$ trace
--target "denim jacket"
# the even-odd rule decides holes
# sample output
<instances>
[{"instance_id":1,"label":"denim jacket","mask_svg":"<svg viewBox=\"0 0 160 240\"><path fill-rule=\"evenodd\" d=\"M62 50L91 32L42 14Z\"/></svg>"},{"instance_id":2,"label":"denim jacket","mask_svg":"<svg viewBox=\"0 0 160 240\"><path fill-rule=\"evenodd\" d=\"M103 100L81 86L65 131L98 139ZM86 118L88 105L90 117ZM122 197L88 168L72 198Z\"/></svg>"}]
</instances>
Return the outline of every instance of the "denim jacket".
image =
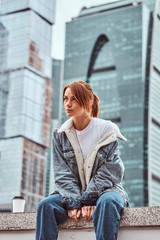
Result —
<instances>
[{"instance_id":1,"label":"denim jacket","mask_svg":"<svg viewBox=\"0 0 160 240\"><path fill-rule=\"evenodd\" d=\"M59 193L62 198L62 202L63 206L67 209L80 209L84 205L96 205L97 200L104 192L111 191L115 191L120 193L124 199L127 206L128 199L127 195L121 183L124 175L124 166L122 161L119 156L118 149L118 144L117 137L125 141L127 139L121 134L117 125L113 123L113 130L105 136L99 140L87 158L84 163L83 157L76 133L75 129L73 125L72 119L71 118L62 125L60 129L53 132L53 159L55 179L56 191L53 193Z\"/></svg>"}]
</instances>

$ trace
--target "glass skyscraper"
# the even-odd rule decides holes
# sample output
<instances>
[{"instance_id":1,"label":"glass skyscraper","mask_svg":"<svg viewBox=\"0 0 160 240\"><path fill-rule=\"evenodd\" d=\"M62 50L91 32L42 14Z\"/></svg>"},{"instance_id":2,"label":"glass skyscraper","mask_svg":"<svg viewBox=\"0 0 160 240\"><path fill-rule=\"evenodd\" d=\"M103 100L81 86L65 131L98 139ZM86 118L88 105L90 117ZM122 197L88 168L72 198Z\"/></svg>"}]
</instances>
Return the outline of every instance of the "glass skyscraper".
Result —
<instances>
[{"instance_id":1,"label":"glass skyscraper","mask_svg":"<svg viewBox=\"0 0 160 240\"><path fill-rule=\"evenodd\" d=\"M63 62L64 61L60 60L53 59L52 64L52 78L53 90L52 109L53 109L52 113L51 128L51 133L58 127L60 126L61 120L61 115L62 95L62 90L63 70ZM46 196L54 192L55 186L54 180L53 163L52 144L52 136L51 134L50 141L50 148L48 154L47 174L46 189Z\"/></svg>"},{"instance_id":2,"label":"glass skyscraper","mask_svg":"<svg viewBox=\"0 0 160 240\"><path fill-rule=\"evenodd\" d=\"M1 0L0 19L0 209L6 209L10 208L12 198L16 195L23 195L26 201L26 210L35 210L38 202L45 195L46 173L46 153L49 146L50 128L50 123L52 111L52 83L51 79L52 69L51 50L52 30L52 26L54 22L55 12L55 0L46 1L44 0Z\"/></svg>"},{"instance_id":3,"label":"glass skyscraper","mask_svg":"<svg viewBox=\"0 0 160 240\"><path fill-rule=\"evenodd\" d=\"M80 13L79 16L66 24L66 39L64 69L64 84L79 79L89 82L92 86L94 91L100 98L100 112L99 117L105 119L109 119L118 124L124 136L128 139L128 143L120 143L119 147L121 156L124 162L126 170L124 181L124 185L129 195L130 202L132 206L159 205L160 193L160 163L159 159L160 151L159 145L160 135L160 97L159 99L160 91L160 8L159 1L152 0L140 1L123 0L116 2L89 8L83 8ZM64 111L62 113L62 121L67 120Z\"/></svg>"}]
</instances>

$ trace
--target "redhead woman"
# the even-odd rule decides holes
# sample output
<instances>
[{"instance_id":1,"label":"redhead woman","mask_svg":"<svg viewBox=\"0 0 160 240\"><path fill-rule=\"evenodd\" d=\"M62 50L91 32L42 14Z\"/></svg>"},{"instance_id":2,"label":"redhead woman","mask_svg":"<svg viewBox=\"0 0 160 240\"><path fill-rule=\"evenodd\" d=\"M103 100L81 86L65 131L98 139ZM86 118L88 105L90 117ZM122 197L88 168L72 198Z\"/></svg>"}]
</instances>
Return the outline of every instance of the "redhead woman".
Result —
<instances>
[{"instance_id":1,"label":"redhead woman","mask_svg":"<svg viewBox=\"0 0 160 240\"><path fill-rule=\"evenodd\" d=\"M63 100L65 112L69 118L61 127L53 132L53 157L56 191L51 195L40 202L38 206L37 215L36 240L56 240L58 237L58 225L64 222L68 217L78 221L81 215L86 221L93 220L96 237L97 240L116 240L118 233L120 220L124 207L128 205L128 197L121 183L124 173L124 166L122 161L119 156L118 147L118 138L125 141L127 139L121 134L117 125L109 121L98 118L99 108L99 98L94 94L90 85L83 81L76 81L65 86L63 92Z\"/></svg>"}]
</instances>

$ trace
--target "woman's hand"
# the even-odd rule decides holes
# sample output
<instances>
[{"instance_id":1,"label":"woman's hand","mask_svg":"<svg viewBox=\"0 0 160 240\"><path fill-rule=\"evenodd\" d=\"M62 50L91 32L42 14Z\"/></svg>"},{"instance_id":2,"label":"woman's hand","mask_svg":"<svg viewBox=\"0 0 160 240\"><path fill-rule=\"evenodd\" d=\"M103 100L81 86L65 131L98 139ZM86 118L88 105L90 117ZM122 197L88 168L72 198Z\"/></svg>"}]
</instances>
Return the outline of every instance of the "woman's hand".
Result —
<instances>
[{"instance_id":1,"label":"woman's hand","mask_svg":"<svg viewBox=\"0 0 160 240\"><path fill-rule=\"evenodd\" d=\"M82 215L86 221L89 221L92 217L93 214L96 207L97 206L83 206L81 210L82 210Z\"/></svg>"},{"instance_id":2,"label":"woman's hand","mask_svg":"<svg viewBox=\"0 0 160 240\"><path fill-rule=\"evenodd\" d=\"M68 216L73 219L77 221L79 220L81 214L81 210L77 209L71 209L73 210L68 210Z\"/></svg>"}]
</instances>

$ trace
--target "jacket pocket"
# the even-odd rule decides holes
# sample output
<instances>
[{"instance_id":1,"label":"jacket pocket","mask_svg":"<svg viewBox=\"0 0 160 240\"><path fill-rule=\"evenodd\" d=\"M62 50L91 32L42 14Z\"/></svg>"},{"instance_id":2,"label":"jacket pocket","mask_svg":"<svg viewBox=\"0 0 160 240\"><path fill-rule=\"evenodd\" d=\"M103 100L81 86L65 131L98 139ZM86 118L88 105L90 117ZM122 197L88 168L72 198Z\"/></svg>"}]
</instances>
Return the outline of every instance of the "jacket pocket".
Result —
<instances>
[{"instance_id":1,"label":"jacket pocket","mask_svg":"<svg viewBox=\"0 0 160 240\"><path fill-rule=\"evenodd\" d=\"M65 159L66 163L74 174L77 175L78 173L78 169L76 159L75 154L73 150L74 149L68 149L70 148L66 149L65 150L63 153L63 155Z\"/></svg>"}]
</instances>

